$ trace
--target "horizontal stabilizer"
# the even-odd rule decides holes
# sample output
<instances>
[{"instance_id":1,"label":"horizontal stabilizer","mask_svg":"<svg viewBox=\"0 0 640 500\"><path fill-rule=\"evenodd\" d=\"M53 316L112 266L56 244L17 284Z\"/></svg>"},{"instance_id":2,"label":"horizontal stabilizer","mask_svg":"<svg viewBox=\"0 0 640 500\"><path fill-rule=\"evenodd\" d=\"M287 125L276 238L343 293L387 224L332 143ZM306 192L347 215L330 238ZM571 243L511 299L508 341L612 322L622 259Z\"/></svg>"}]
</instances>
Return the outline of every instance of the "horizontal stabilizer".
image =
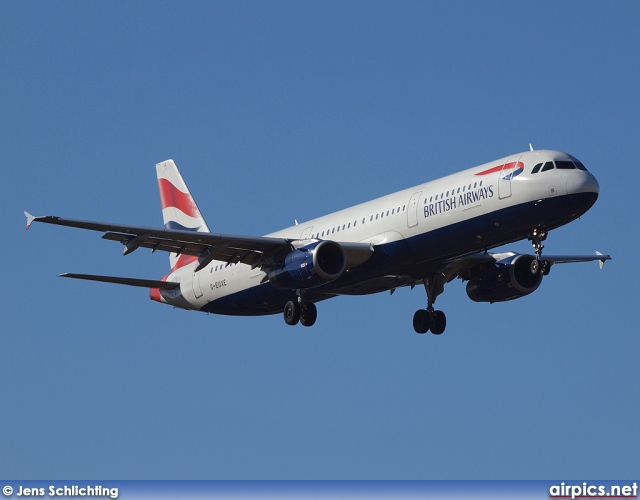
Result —
<instances>
[{"instance_id":1,"label":"horizontal stabilizer","mask_svg":"<svg viewBox=\"0 0 640 500\"><path fill-rule=\"evenodd\" d=\"M26 229L28 230L30 227L32 223L36 218L36 217L25 211L24 212L25 217L26 215L27 220Z\"/></svg>"},{"instance_id":2,"label":"horizontal stabilizer","mask_svg":"<svg viewBox=\"0 0 640 500\"><path fill-rule=\"evenodd\" d=\"M107 276L68 273L64 273L59 276L63 277L81 279L93 281L105 282L133 286L148 288L171 289L175 289L180 287L180 283L157 280L153 280L130 278Z\"/></svg>"}]
</instances>

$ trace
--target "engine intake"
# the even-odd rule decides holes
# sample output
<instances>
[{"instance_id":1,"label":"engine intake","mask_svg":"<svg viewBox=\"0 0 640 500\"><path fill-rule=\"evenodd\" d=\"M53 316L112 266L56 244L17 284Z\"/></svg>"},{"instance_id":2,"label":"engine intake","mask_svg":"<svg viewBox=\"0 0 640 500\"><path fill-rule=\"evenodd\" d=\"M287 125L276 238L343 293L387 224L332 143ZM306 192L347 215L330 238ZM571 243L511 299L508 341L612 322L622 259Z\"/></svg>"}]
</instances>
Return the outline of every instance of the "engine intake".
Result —
<instances>
[{"instance_id":1,"label":"engine intake","mask_svg":"<svg viewBox=\"0 0 640 500\"><path fill-rule=\"evenodd\" d=\"M338 243L331 241L319 241L292 251L284 259L283 263L272 269L268 273L268 278L274 287L287 289L310 288L335 280L340 277L346 268L346 256L343 248Z\"/></svg>"},{"instance_id":2,"label":"engine intake","mask_svg":"<svg viewBox=\"0 0 640 500\"><path fill-rule=\"evenodd\" d=\"M469 281L466 288L467 294L471 300L478 302L499 302L511 300L522 297L531 293L539 287L542 281L543 274L538 270L534 273L532 269L532 263L536 257L529 255L517 254L497 262L492 266L483 270Z\"/></svg>"}]
</instances>

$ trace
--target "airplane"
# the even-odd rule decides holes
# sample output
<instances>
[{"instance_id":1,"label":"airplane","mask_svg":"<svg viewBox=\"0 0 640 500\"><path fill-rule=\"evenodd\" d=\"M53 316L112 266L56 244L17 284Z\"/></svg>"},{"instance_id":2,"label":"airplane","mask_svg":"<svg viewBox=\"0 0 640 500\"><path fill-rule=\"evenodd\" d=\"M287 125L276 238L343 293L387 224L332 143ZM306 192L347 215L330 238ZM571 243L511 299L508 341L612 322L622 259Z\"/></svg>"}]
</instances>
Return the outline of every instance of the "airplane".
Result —
<instances>
[{"instance_id":1,"label":"airplane","mask_svg":"<svg viewBox=\"0 0 640 500\"><path fill-rule=\"evenodd\" d=\"M542 251L548 232L576 220L590 209L599 196L599 183L578 159L561 151L531 149L391 194L260 237L212 233L173 160L156 164L164 228L126 225L26 214L28 230L33 221L103 232L103 238L123 243L125 256L141 247L170 253L171 272L159 280L70 273L59 276L149 288L150 299L179 308L226 315L259 315L282 314L287 325L313 326L317 318L317 303L336 296L373 294L408 287L425 286L427 307L416 311L412 322L416 333L442 334L447 326L445 313L433 307L446 284L457 278L467 282L466 293L472 301L493 303L521 298L535 291L554 264L599 261L601 268L610 255L543 255ZM534 255L489 250L527 238L533 244Z\"/></svg>"}]
</instances>

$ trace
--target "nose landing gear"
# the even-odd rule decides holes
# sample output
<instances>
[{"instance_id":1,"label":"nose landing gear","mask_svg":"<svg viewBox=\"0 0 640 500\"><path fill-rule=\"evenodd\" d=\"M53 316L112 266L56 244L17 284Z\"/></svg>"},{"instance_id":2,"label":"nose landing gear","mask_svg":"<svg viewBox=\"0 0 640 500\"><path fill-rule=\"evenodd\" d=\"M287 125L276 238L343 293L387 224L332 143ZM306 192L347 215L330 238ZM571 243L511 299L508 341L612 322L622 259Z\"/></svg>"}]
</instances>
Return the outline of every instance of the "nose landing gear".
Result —
<instances>
[{"instance_id":1,"label":"nose landing gear","mask_svg":"<svg viewBox=\"0 0 640 500\"><path fill-rule=\"evenodd\" d=\"M549 274L551 265L548 261L542 259L542 251L545 246L541 243L547 238L548 232L541 228L535 228L528 237L534 248L536 258L531 263L531 272L534 276L540 272L545 276Z\"/></svg>"}]
</instances>

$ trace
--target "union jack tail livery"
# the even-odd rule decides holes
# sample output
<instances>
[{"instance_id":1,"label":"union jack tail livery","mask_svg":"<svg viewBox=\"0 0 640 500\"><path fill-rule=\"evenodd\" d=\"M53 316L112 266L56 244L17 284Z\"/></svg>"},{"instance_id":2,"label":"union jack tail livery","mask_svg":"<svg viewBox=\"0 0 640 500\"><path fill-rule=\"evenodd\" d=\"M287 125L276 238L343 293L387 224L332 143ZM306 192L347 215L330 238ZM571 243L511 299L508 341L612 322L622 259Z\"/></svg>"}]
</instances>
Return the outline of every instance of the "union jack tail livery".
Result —
<instances>
[{"instance_id":1,"label":"union jack tail livery","mask_svg":"<svg viewBox=\"0 0 640 500\"><path fill-rule=\"evenodd\" d=\"M156 164L156 168L164 223L165 229L176 230L183 230L201 232L210 232L208 227L173 160L166 161ZM196 260L193 256L181 255L170 253L170 261L172 272Z\"/></svg>"}]
</instances>

